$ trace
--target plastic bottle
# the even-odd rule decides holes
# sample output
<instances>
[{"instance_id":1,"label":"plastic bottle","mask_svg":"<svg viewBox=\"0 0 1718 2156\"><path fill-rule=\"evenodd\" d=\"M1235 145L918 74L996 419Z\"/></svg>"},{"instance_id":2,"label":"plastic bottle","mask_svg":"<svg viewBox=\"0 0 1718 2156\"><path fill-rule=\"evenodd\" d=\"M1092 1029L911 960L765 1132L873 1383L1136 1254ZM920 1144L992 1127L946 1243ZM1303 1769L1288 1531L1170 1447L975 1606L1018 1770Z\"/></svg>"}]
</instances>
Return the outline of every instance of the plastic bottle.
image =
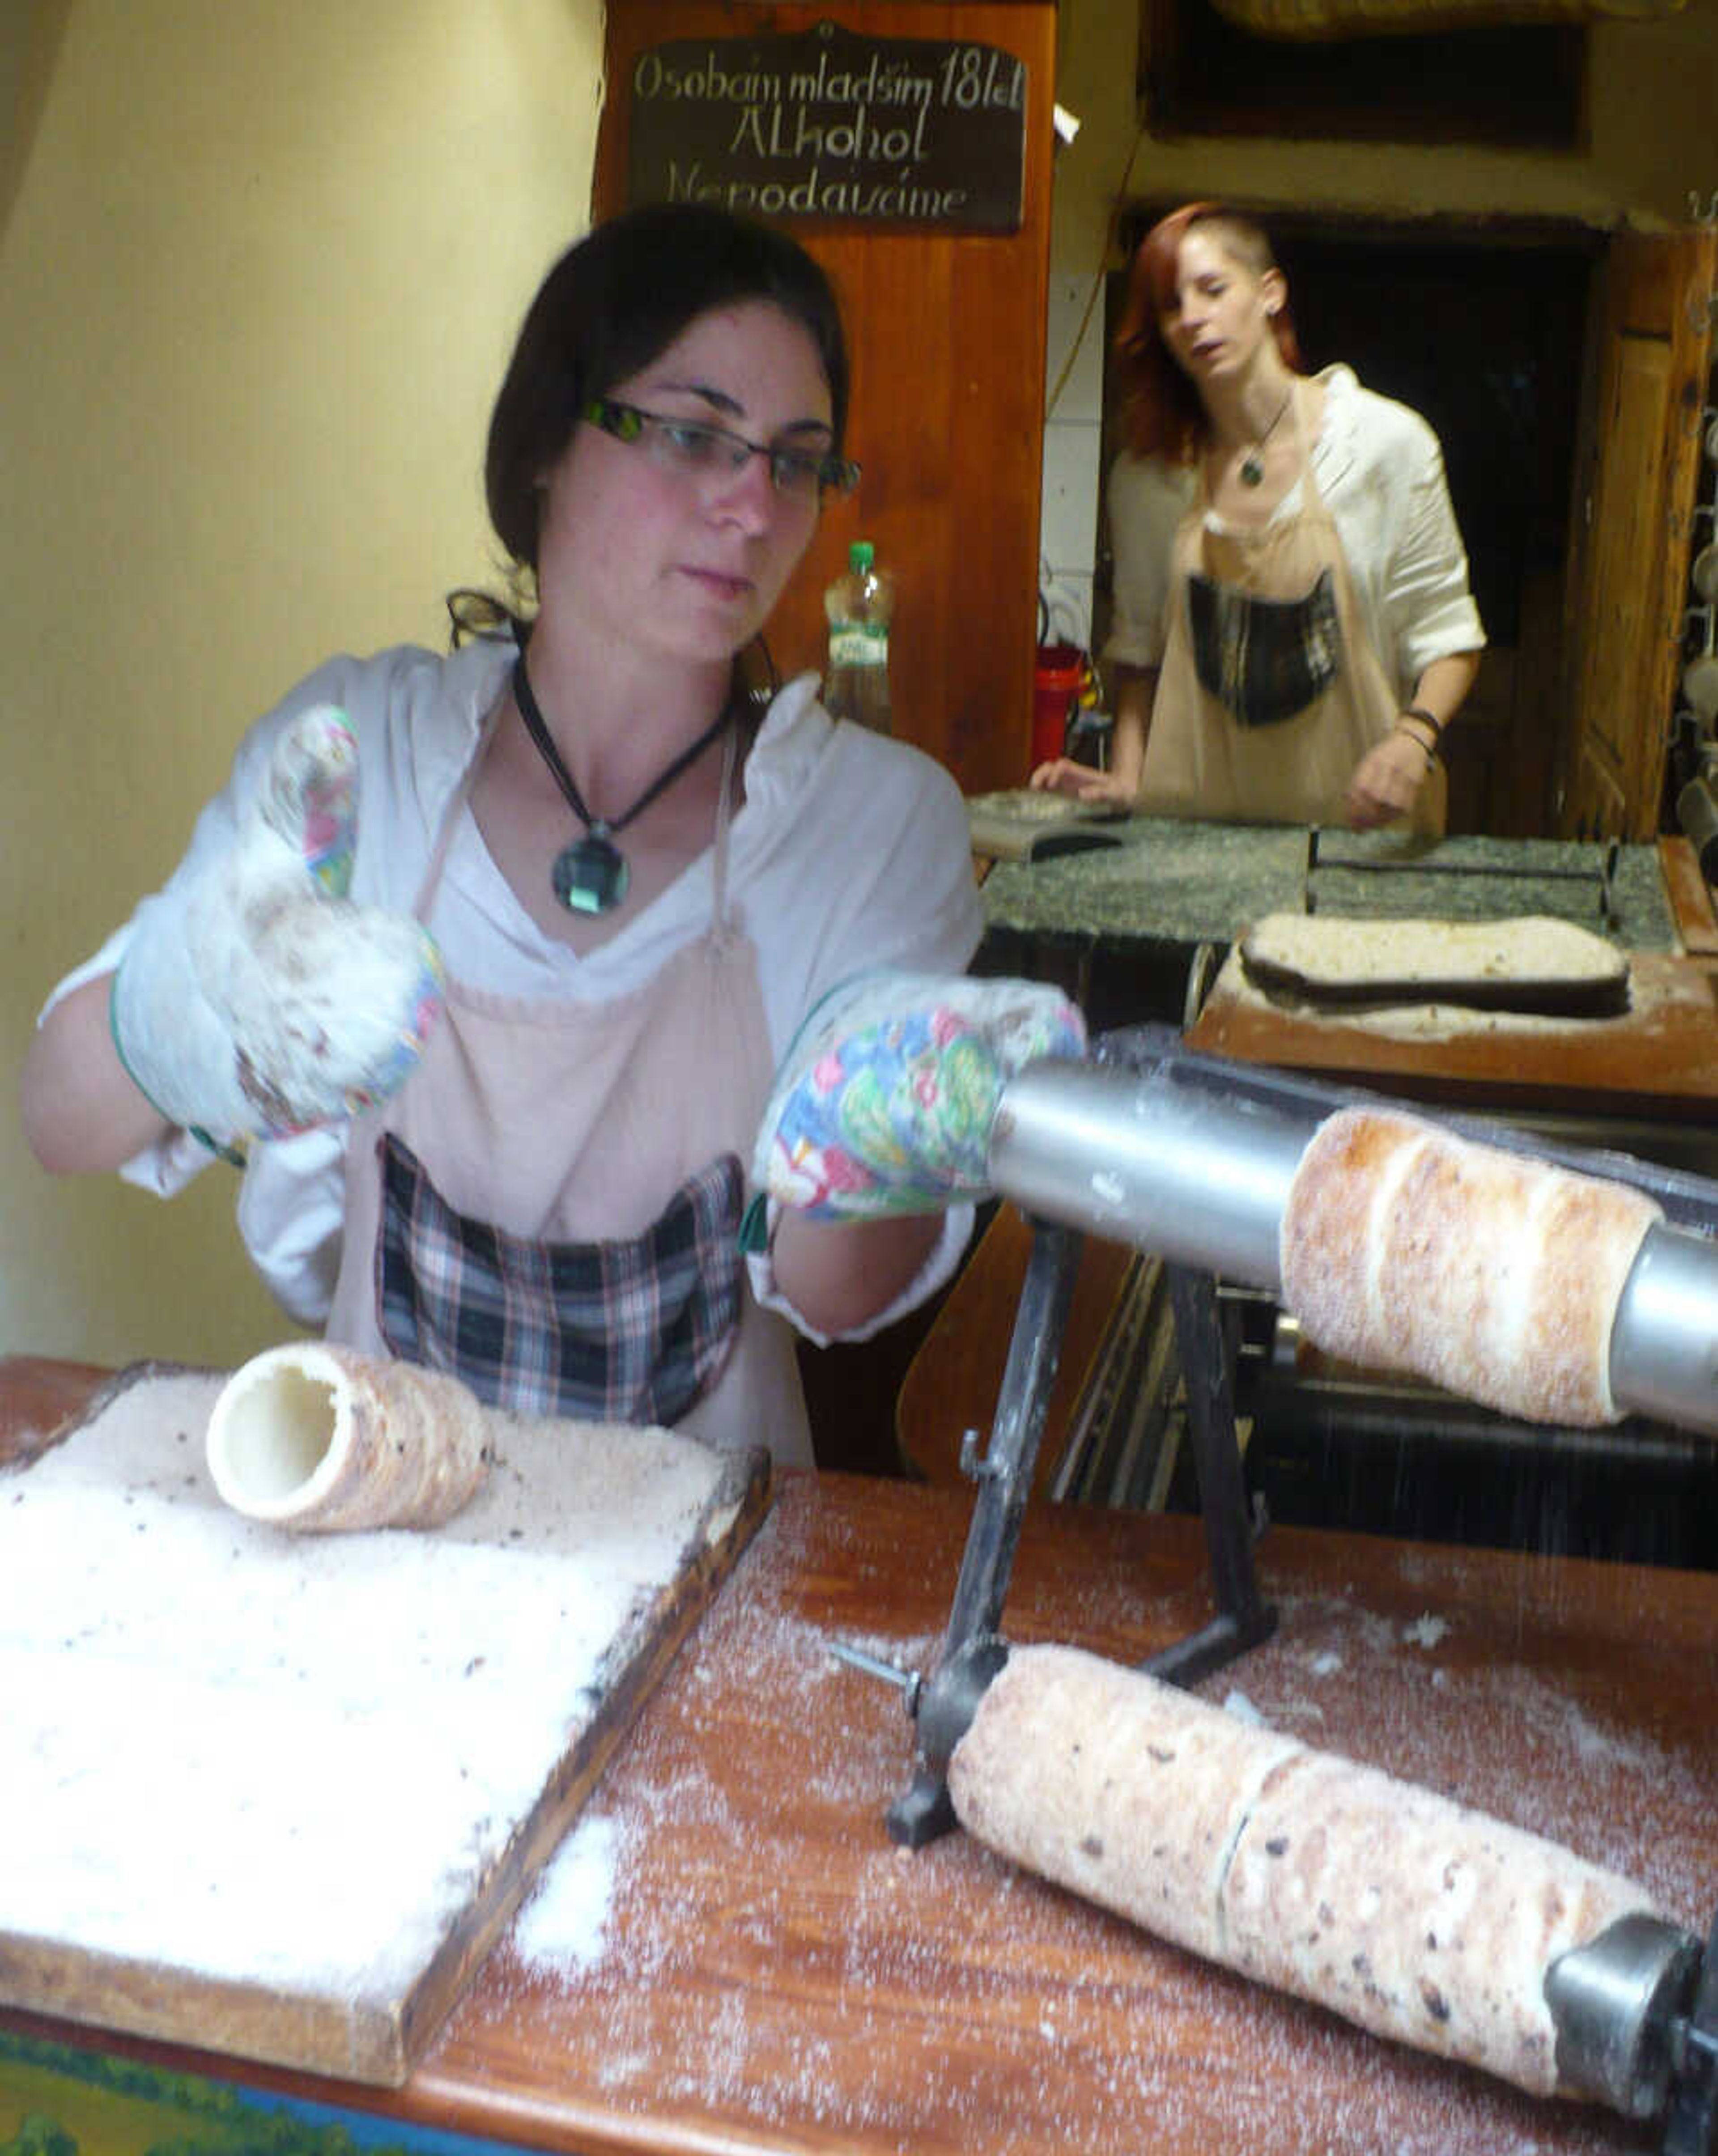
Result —
<instances>
[{"instance_id":1,"label":"plastic bottle","mask_svg":"<svg viewBox=\"0 0 1718 2156\"><path fill-rule=\"evenodd\" d=\"M848 571L833 581L825 593L825 609L830 624L829 664L823 701L832 716L863 725L887 735L892 731L888 670L889 635L896 593L893 576L876 567L874 547L871 542L857 541L850 545Z\"/></svg>"}]
</instances>

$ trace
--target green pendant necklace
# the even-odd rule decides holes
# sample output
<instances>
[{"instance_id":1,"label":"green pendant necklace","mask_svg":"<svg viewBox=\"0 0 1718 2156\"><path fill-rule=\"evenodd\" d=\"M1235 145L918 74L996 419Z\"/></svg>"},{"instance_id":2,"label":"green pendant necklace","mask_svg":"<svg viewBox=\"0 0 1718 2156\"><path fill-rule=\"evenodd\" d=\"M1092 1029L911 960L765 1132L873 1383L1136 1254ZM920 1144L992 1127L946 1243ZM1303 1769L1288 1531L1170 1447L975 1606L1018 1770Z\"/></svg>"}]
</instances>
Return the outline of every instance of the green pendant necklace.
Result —
<instances>
[{"instance_id":1,"label":"green pendant necklace","mask_svg":"<svg viewBox=\"0 0 1718 2156\"><path fill-rule=\"evenodd\" d=\"M512 690L526 731L586 834L558 853L550 876L557 900L571 912L595 915L608 911L623 901L630 884L630 868L613 839L698 757L728 723L733 710L726 705L713 722L681 752L622 815L614 818L592 817L554 744L528 680L522 652L513 668Z\"/></svg>"}]
</instances>

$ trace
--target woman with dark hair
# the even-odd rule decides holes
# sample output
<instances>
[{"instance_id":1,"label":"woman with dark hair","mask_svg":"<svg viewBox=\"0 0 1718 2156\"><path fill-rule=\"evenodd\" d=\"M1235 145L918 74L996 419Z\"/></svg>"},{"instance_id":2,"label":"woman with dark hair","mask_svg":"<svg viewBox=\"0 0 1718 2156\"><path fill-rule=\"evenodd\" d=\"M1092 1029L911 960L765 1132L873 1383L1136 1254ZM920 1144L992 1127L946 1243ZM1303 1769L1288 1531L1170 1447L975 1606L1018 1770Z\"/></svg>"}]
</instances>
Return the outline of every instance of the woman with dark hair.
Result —
<instances>
[{"instance_id":1,"label":"woman with dark hair","mask_svg":"<svg viewBox=\"0 0 1718 2156\"><path fill-rule=\"evenodd\" d=\"M848 375L839 311L821 270L785 236L702 207L640 208L596 228L555 264L528 311L491 419L486 484L514 586L481 634L442 656L410 647L327 662L251 730L173 878L54 993L23 1074L26 1135L51 1170L112 1169L165 1195L219 1152L243 1163L238 1219L252 1257L289 1314L339 1340L455 1372L489 1402L522 1411L679 1425L718 1444L768 1442L781 1458L811 1457L792 1335L863 1337L932 1291L951 1271L971 1226L970 1209L839 1224L773 1208L766 1248L740 1254L753 1148L777 1065L809 1011L835 986L877 964L959 973L980 932L963 803L950 777L918 750L830 720L808 675L758 705L742 667L816 527L821 499L857 478L843 454Z\"/></svg>"},{"instance_id":2,"label":"woman with dark hair","mask_svg":"<svg viewBox=\"0 0 1718 2156\"><path fill-rule=\"evenodd\" d=\"M1473 685L1484 640L1435 434L1415 412L1363 388L1345 365L1304 376L1283 276L1257 222L1218 203L1192 203L1159 222L1137 249L1114 353L1122 384L1124 448L1109 475L1108 511L1114 562L1114 623L1105 648L1114 706L1114 752L1106 773L1059 758L1033 773L1033 784L1157 813L1247 820L1442 828L1445 787L1438 742Z\"/></svg>"}]
</instances>

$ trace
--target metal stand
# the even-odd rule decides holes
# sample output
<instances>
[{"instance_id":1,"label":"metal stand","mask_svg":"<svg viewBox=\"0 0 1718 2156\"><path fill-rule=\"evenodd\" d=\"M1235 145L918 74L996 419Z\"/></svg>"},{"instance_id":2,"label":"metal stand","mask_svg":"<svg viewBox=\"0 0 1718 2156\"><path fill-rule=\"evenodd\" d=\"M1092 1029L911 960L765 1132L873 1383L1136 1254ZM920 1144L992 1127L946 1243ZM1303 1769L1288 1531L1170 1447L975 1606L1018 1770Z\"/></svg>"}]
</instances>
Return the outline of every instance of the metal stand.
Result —
<instances>
[{"instance_id":1,"label":"metal stand","mask_svg":"<svg viewBox=\"0 0 1718 2156\"><path fill-rule=\"evenodd\" d=\"M967 1432L960 1460L980 1489L943 1647L928 1678L856 1655L849 1659L902 1687L918 1727L918 1772L887 1815L895 1840L917 1847L952 1824L944 1772L984 1690L1007 1656L1000 1620L1061 1348L1083 1229L1117 1234L1159 1255L1168 1277L1216 1608L1213 1620L1143 1665L1154 1674L1184 1686L1201 1680L1273 1633L1276 1614L1259 1595L1235 1419L1236 1306L1218 1299L1216 1278L1274 1286L1282 1194L1311 1133L1335 1107L1373 1096L1188 1054L1168 1028L1142 1026L1102 1035L1086 1066L1047 1062L1021 1073L1006 1091L990 1137L994 1181L1034 1222L1034 1240L988 1449ZM1711 1380L1706 1333L1687 1325L1677 1286L1695 1260L1699 1293L1717 1292L1718 1185L1617 1156L1570 1155L1465 1118L1442 1117L1444 1126L1496 1147L1617 1176L1654 1195L1671 1224L1649 1229L1657 1284L1643 1296L1639 1264L1613 1342L1613 1383L1624 1404L1658 1411L1660 1394L1710 1414Z\"/></svg>"},{"instance_id":2,"label":"metal stand","mask_svg":"<svg viewBox=\"0 0 1718 2156\"><path fill-rule=\"evenodd\" d=\"M1332 835L1315 825L1309 828L1304 891L1305 912L1315 913L1319 905L1311 879L1320 868L1361 874L1417 875L1466 879L1526 879L1596 884L1598 916L1607 928L1617 928L1620 917L1614 890L1622 843L1617 839L1598 841L1597 857L1592 866L1547 865L1539 862L1530 867L1404 857L1397 854L1378 857L1352 850L1332 854L1323 851L1324 843Z\"/></svg>"},{"instance_id":3,"label":"metal stand","mask_svg":"<svg viewBox=\"0 0 1718 2156\"><path fill-rule=\"evenodd\" d=\"M962 1442L961 1468L980 1487L935 1676L909 1694L908 1707L917 1717L918 1762L912 1781L887 1811L888 1831L896 1842L918 1848L953 1827L954 1820L944 1779L947 1763L985 1686L1006 1658L999 1626L1059 1357L1083 1238L1067 1227L1038 1224L1036 1230L1005 1369L990 1448L980 1459L975 1431L967 1430Z\"/></svg>"},{"instance_id":4,"label":"metal stand","mask_svg":"<svg viewBox=\"0 0 1718 2156\"><path fill-rule=\"evenodd\" d=\"M946 1766L986 1686L1007 1658L1000 1621L1060 1353L1083 1238L1067 1227L1037 1223L1000 1390L990 1445L980 1457L976 1431L964 1436L960 1465L980 1486L941 1653L931 1678L873 1670L901 1683L918 1729L918 1762L912 1780L888 1810L887 1830L896 1842L916 1849L955 1825L946 1784ZM1172 1266L1169 1270L1173 1312L1187 1393L1189 1422L1217 1614L1209 1624L1141 1666L1168 1681L1189 1686L1271 1635L1277 1620L1258 1592L1233 1405L1233 1341L1222 1319L1212 1275Z\"/></svg>"},{"instance_id":5,"label":"metal stand","mask_svg":"<svg viewBox=\"0 0 1718 2156\"><path fill-rule=\"evenodd\" d=\"M1270 1636L1276 1626L1275 1611L1260 1595L1253 1559L1254 1523L1249 1517L1234 1409L1235 1337L1232 1319L1225 1324L1214 1276L1172 1265L1166 1270L1187 1400L1189 1423L1216 1614L1206 1626L1148 1660L1142 1666L1168 1681L1189 1686Z\"/></svg>"}]
</instances>

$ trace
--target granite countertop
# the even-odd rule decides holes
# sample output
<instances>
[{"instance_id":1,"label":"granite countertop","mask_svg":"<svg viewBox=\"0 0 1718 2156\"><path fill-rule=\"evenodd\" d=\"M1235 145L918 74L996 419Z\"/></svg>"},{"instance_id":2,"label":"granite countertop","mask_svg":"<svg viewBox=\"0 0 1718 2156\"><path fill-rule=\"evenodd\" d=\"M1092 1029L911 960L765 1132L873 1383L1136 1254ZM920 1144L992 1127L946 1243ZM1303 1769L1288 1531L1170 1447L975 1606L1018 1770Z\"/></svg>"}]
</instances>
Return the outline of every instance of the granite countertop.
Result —
<instances>
[{"instance_id":1,"label":"granite countertop","mask_svg":"<svg viewBox=\"0 0 1718 2156\"><path fill-rule=\"evenodd\" d=\"M1366 917L1422 916L1469 920L1547 914L1607 935L1624 950L1677 952L1681 947L1655 845L1461 836L1430 843L1396 834L1327 830L1313 834L1304 827L1249 826L1139 817L1105 826L1105 844L1038 860L997 861L982 886L990 930L1108 944L1228 944L1263 914L1284 911ZM1604 902L1609 872L1610 919Z\"/></svg>"}]
</instances>

